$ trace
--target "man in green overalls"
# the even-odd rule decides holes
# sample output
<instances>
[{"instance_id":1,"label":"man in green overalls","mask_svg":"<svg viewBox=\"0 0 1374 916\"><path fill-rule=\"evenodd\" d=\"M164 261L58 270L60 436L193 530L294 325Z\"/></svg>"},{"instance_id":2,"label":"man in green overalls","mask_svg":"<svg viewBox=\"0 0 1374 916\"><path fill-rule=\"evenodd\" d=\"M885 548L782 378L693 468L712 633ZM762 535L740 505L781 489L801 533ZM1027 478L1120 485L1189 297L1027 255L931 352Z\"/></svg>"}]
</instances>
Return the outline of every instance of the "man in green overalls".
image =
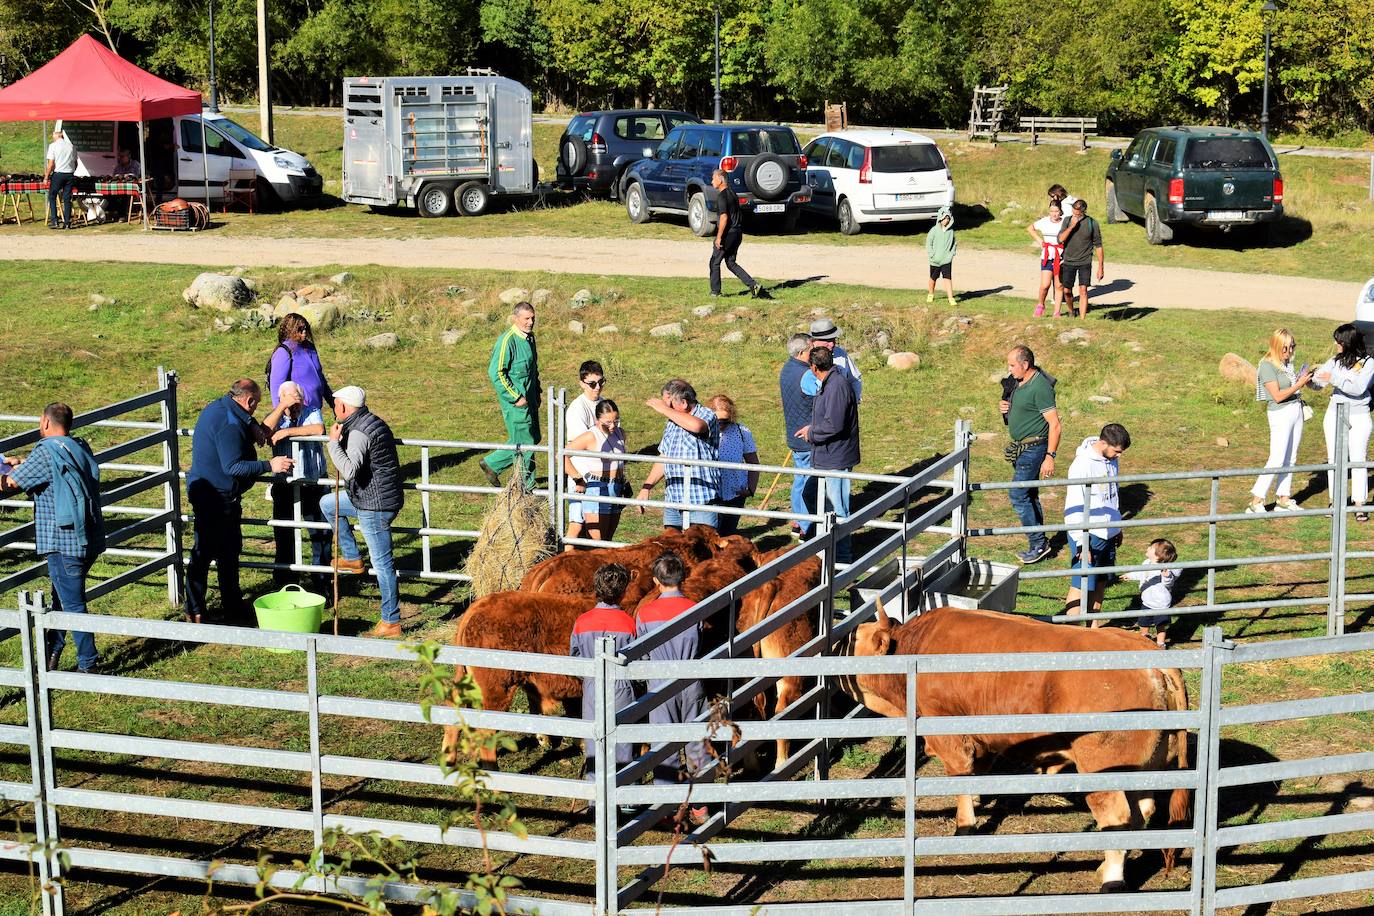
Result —
<instances>
[{"instance_id":1,"label":"man in green overalls","mask_svg":"<svg viewBox=\"0 0 1374 916\"><path fill-rule=\"evenodd\" d=\"M488 370L489 377L496 392L510 443L532 446L540 441L539 409L541 400L541 388L538 370L538 355L534 337L535 311L531 303L521 301L514 306L511 326L495 343ZM516 461L516 453L512 450L495 450L479 461L479 466L492 486L501 486L499 475ZM523 464L526 487L532 489L535 481L535 463L531 452L522 451L520 458Z\"/></svg>"}]
</instances>

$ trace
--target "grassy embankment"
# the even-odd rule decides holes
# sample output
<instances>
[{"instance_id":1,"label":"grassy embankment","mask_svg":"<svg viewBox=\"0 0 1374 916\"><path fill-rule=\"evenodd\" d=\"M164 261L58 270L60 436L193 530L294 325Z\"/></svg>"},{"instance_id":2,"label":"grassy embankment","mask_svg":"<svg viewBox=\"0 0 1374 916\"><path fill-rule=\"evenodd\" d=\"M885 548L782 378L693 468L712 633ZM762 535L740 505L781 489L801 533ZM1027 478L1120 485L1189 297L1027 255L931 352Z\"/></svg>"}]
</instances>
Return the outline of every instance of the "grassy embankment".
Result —
<instances>
[{"instance_id":1,"label":"grassy embankment","mask_svg":"<svg viewBox=\"0 0 1374 916\"><path fill-rule=\"evenodd\" d=\"M1183 242L1164 247L1149 247L1140 224L1103 225L1108 262L1176 266L1362 281L1374 274L1374 250L1366 243L1374 229L1374 204L1368 200L1368 164L1362 161L1283 156L1288 215L1271 244L1253 233L1186 233ZM326 202L318 208L266 215L216 214L220 233L249 236L399 237L500 236L522 235L637 238L690 238L683 220L664 217L642 227L630 224L620 204L556 194L538 203L505 204L479 219L420 220L410 211L375 213L364 207L340 204L342 126L336 118L312 115L281 115L277 120L278 142L307 156L325 178ZM1071 147L943 142L956 183L961 244L972 247L1028 251L1024 225L1040 216L1047 186L1058 181L1090 202L1094 215L1103 215L1103 180L1109 151L1094 149L1082 154ZM785 244L794 239L834 245L898 245L911 248L924 242L925 223L894 224L844 238L830 221L810 220L793 235L782 235L777 225L760 225L758 240ZM0 124L0 172L42 170L38 124ZM542 177L554 176L559 124L535 123L535 152ZM121 223L82 231L122 233L136 230ZM253 130L257 120L248 113L233 115ZM26 231L45 232L40 223Z\"/></svg>"},{"instance_id":2,"label":"grassy embankment","mask_svg":"<svg viewBox=\"0 0 1374 916\"><path fill-rule=\"evenodd\" d=\"M699 287L688 281L358 268L357 294L402 336L399 350L376 351L361 344L379 326L351 324L321 336L320 347L334 384L363 383L376 410L403 435L488 440L501 434L484 377L489 344L504 318L495 294L511 284L554 290L542 313L541 351L548 383L570 384L582 358L601 358L634 448L656 439L659 423L642 404L668 374L686 373L702 393L730 392L758 439L765 463L783 458L775 385L786 333L820 309L836 316L866 372L862 470L895 472L947 449L955 419L966 416L983 436L975 447L974 480L1004 478L995 383L1007 345L1024 339L1060 378L1066 452L1107 420L1124 422L1136 438L1122 471L1254 466L1263 462L1268 430L1250 391L1217 380L1215 360L1229 349L1251 356L1278 319L1271 315L1115 310L1088 324L1087 344L1059 344L1051 322L1027 323L1025 303L994 297L963 305L972 327L946 333L946 311L928 309L910 294L829 285L783 292L774 303L723 300L708 319L693 318ZM267 332L212 333L210 316L187 309L178 294L196 271L182 267L12 264L0 297L0 370L10 382L5 412L25 412L59 396L83 409L145 390L158 363L180 370L183 426L237 374L258 375L274 338ZM58 727L305 750L307 737L303 716L63 693L54 703ZM296 774L75 751L58 754L62 783L249 804L309 805L309 781ZM750 866L676 870L669 882L671 904L899 894L900 862L810 863L761 874ZM70 810L62 819L71 842L252 861L259 849L284 857L305 852L300 834ZM304 672L299 660L252 651L101 639L103 658L112 674L303 690ZM933 895L1092 890L1092 855L1019 856L994 865L952 858L921 861L918 892ZM720 840L901 835L901 806L876 801L820 811L809 805L764 805L746 814ZM1222 750L1227 764L1371 748L1368 716L1349 716L1233 729ZM1369 680L1374 664L1359 657L1339 664L1271 663L1228 674L1226 702L1252 702L1348 691ZM1348 856L1368 853L1368 837L1358 833L1313 847L1290 842L1242 849L1224 858L1224 883L1348 870ZM327 777L324 793L331 812L436 821L459 804L447 791ZM322 752L425 762L438 746L434 729L356 720L326 721ZM1222 818L1237 822L1342 811L1352 792L1309 780L1230 797ZM1321 548L1323 519L1267 519L1219 528L1219 554L1285 554ZM331 660L322 663L322 690L359 697L401 699L413 696L416 672L407 666ZM1220 600L1319 594L1325 588L1323 565L1219 573ZM157 882L127 893L94 880L72 886L73 902L131 914L194 906L195 887ZM440 585L402 580L403 615L409 638L446 640L462 607L461 597ZM1080 800L1050 796L1019 807L1009 798L992 805L1001 831L1084 830L1089 821ZM1220 623L1237 639L1320 634L1320 608L1238 613ZM578 862L499 857L534 893L585 895L592 871ZM1146 517L1206 511L1206 482L1130 488L1125 500ZM846 746L834 776L890 775L901 770L901 745L880 739ZM533 832L586 838L590 821L558 804L522 797L520 805ZM162 587L152 582L97 604L98 612L170 617ZM573 747L545 753L528 744L502 767L571 777L580 761ZM344 633L358 633L376 618L376 589L367 583L350 589L343 604ZM479 496L436 497L434 523L473 528L484 504ZM899 374L881 365L873 341L879 331L923 356L920 370ZM1013 523L1003 494L978 495L971 514L975 528ZM439 880L473 866L472 856L428 847L420 861ZM1283 319L1298 333L1303 359L1319 359L1330 327L1321 322ZM948 833L953 801L921 799L921 834ZM1056 579L1023 587L1023 609L1054 610L1065 583ZM467 452L435 474L435 482L479 483L474 454ZM262 270L256 274L269 294L330 273ZM1205 556L1205 525L1170 530L1184 560ZM1131 871L1149 889L1180 887L1186 876L1161 877L1147 857ZM644 329L677 318L686 324L682 341L650 338ZM1242 507L1248 479L1222 483L1221 506ZM1007 559L1015 541L980 539L975 554ZM23 778L27 756L18 748L0 758L7 778ZM1321 460L1320 431L1309 426L1302 459ZM1111 588L1108 608L1124 608L1134 592L1128 582ZM576 315L566 303L581 285L597 296ZM446 348L436 338L447 327L469 330L461 344ZM1321 480L1300 484L1309 505L1324 504ZM415 566L416 539L399 540L400 565ZM88 312L87 294L117 296L119 305ZM1200 631L1187 622L1174 628L1177 641L1195 646ZM1122 556L1135 559L1150 535L1130 536ZM625 522L629 537L651 531L652 517ZM15 722L24 709L13 694L0 717ZM250 533L249 552L268 551L262 530ZM743 344L718 344L722 333L744 329ZM262 576L246 573L250 594L269 588ZM1356 526L1351 543L1368 549L1369 529ZM574 316L590 329L582 338L564 330ZM784 540L757 527L747 531L768 545ZM1368 625L1369 608L1355 607L1350 625ZM418 499L410 499L402 523L418 522ZM256 492L246 499L252 515L267 512ZM1320 906L1368 906L1368 895ZM1194 581L1180 603L1204 600ZM1063 502L1050 495L1046 515L1057 517ZM1368 592L1367 575L1359 574L1348 588ZM613 322L620 333L600 336L593 329ZM458 560L453 549L440 551L440 564ZM0 882L18 894L17 877Z\"/></svg>"}]
</instances>

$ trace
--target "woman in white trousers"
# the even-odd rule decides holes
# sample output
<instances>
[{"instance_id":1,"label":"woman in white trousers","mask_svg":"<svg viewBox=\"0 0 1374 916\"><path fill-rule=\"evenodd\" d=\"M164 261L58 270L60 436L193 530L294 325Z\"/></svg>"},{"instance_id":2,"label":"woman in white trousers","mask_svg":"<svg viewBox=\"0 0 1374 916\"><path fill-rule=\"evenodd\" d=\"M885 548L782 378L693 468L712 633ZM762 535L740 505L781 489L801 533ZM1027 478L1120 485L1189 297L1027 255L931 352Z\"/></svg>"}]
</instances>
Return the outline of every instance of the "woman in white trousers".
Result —
<instances>
[{"instance_id":1,"label":"woman in white trousers","mask_svg":"<svg viewBox=\"0 0 1374 916\"><path fill-rule=\"evenodd\" d=\"M1371 433L1370 386L1374 376L1374 360L1366 354L1363 336L1353 323L1344 323L1333 332L1336 354L1320 367L1313 377L1314 388L1331 387L1331 398L1323 422L1327 451L1327 462L1333 462L1339 437L1336 427L1338 404L1348 404L1348 459L1352 462L1366 462ZM1352 500L1358 508L1368 503L1368 474L1366 468L1352 468L1350 491ZM1334 498L1334 472L1328 472L1328 493ZM1368 521L1368 515L1361 507L1354 517L1359 521Z\"/></svg>"},{"instance_id":2,"label":"woman in white trousers","mask_svg":"<svg viewBox=\"0 0 1374 916\"><path fill-rule=\"evenodd\" d=\"M1271 334L1268 352L1260 361L1257 372L1257 399L1267 402L1267 417L1270 433L1270 447L1265 469L1295 466L1302 437L1304 415L1300 392L1313 377L1305 365L1301 371L1295 371L1293 365L1296 340L1289 330L1280 327ZM1296 511L1299 507L1292 497L1292 472L1260 474L1251 492L1252 498L1245 511L1249 513L1265 513L1267 493L1277 477L1275 511Z\"/></svg>"}]
</instances>

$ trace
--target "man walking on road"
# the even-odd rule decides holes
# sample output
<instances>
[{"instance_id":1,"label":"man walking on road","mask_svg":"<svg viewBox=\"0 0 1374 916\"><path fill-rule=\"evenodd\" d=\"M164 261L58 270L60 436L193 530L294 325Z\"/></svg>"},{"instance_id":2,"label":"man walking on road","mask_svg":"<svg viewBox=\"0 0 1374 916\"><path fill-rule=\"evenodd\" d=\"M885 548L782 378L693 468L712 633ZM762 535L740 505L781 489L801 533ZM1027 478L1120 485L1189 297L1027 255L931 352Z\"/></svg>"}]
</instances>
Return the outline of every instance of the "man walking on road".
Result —
<instances>
[{"instance_id":1,"label":"man walking on road","mask_svg":"<svg viewBox=\"0 0 1374 916\"><path fill-rule=\"evenodd\" d=\"M1061 426L1056 407L1054 387L1045 373L1035 365L1035 356L1028 346L1018 345L1007 354L1008 377L1004 382L1004 396L998 405L1007 423L1011 441L1004 454L1013 466L1013 482L1032 481L1053 476L1057 451L1061 435ZM1009 499L1023 527L1042 526L1044 522L1038 487L1009 489ZM1028 548L1016 556L1024 564L1037 563L1050 553L1049 540L1044 532L1027 533Z\"/></svg>"},{"instance_id":2,"label":"man walking on road","mask_svg":"<svg viewBox=\"0 0 1374 916\"><path fill-rule=\"evenodd\" d=\"M535 310L531 303L522 300L514 306L511 326L495 343L489 365L489 377L497 395L507 433L507 443L533 446L541 439L539 416L541 389L538 368L538 357L534 334ZM517 461L514 450L495 450L479 461L480 468L492 486L501 487L499 475ZM535 461L530 451L522 451L519 458L523 468L526 489L533 489L535 481Z\"/></svg>"},{"instance_id":3,"label":"man walking on road","mask_svg":"<svg viewBox=\"0 0 1374 916\"><path fill-rule=\"evenodd\" d=\"M257 460L255 447L270 444L270 433L252 416L261 399L260 387L253 379L243 378L235 382L227 394L207 405L200 413L193 433L191 466L186 478L187 495L193 510L194 541L186 573L186 616L193 622L200 623L206 615L209 565L215 563L220 587L222 616L229 624L241 624L250 619L243 603L239 579L239 565L242 548L242 496L260 476L270 473L281 474L291 471L295 463L287 456L276 456L267 461Z\"/></svg>"},{"instance_id":4,"label":"man walking on road","mask_svg":"<svg viewBox=\"0 0 1374 916\"><path fill-rule=\"evenodd\" d=\"M1074 286L1078 287L1079 305L1077 318L1085 318L1088 310L1088 300L1094 251L1096 253L1097 267L1096 277L1099 282L1104 278L1105 258L1100 227L1096 220L1087 215L1087 203L1080 198L1073 203L1072 215L1068 223L1059 234L1059 241L1063 248L1061 259L1061 281L1067 296L1071 296Z\"/></svg>"},{"instance_id":5,"label":"man walking on road","mask_svg":"<svg viewBox=\"0 0 1374 916\"><path fill-rule=\"evenodd\" d=\"M712 184L716 191L716 211L719 215L709 266L710 293L714 297L721 295L721 274L720 267L723 260L730 271L743 283L754 297L767 298L767 294L745 269L736 263L736 256L742 240L742 215L737 196L729 189L725 172L717 168L712 177Z\"/></svg>"}]
</instances>

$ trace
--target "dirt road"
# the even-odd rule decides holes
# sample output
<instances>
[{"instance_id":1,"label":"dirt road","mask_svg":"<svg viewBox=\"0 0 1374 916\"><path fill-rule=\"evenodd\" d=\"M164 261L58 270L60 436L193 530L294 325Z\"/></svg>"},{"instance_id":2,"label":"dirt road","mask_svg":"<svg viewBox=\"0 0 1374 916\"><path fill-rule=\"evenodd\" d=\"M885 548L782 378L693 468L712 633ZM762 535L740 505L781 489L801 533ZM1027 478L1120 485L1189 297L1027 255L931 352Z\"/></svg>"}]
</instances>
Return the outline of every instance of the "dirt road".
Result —
<instances>
[{"instance_id":1,"label":"dirt road","mask_svg":"<svg viewBox=\"0 0 1374 916\"><path fill-rule=\"evenodd\" d=\"M145 234L61 239L72 243L57 255L49 236L17 236L0 250L0 259L22 260L60 258L81 261L124 261L212 266L314 266L375 264L380 266L535 271L570 273L700 278L705 295L709 244L699 240L642 240L535 237L422 239L217 238L214 234ZM1093 292L1093 305L1142 308L1248 309L1338 320L1350 320L1361 284L1259 274L1245 274L1109 263L1105 281ZM885 288L923 288L926 281L924 252L914 245L864 246L847 249L801 243L745 242L740 262L767 283L808 279ZM956 263L956 289L1034 298L1038 279L1033 253L961 248Z\"/></svg>"}]
</instances>

